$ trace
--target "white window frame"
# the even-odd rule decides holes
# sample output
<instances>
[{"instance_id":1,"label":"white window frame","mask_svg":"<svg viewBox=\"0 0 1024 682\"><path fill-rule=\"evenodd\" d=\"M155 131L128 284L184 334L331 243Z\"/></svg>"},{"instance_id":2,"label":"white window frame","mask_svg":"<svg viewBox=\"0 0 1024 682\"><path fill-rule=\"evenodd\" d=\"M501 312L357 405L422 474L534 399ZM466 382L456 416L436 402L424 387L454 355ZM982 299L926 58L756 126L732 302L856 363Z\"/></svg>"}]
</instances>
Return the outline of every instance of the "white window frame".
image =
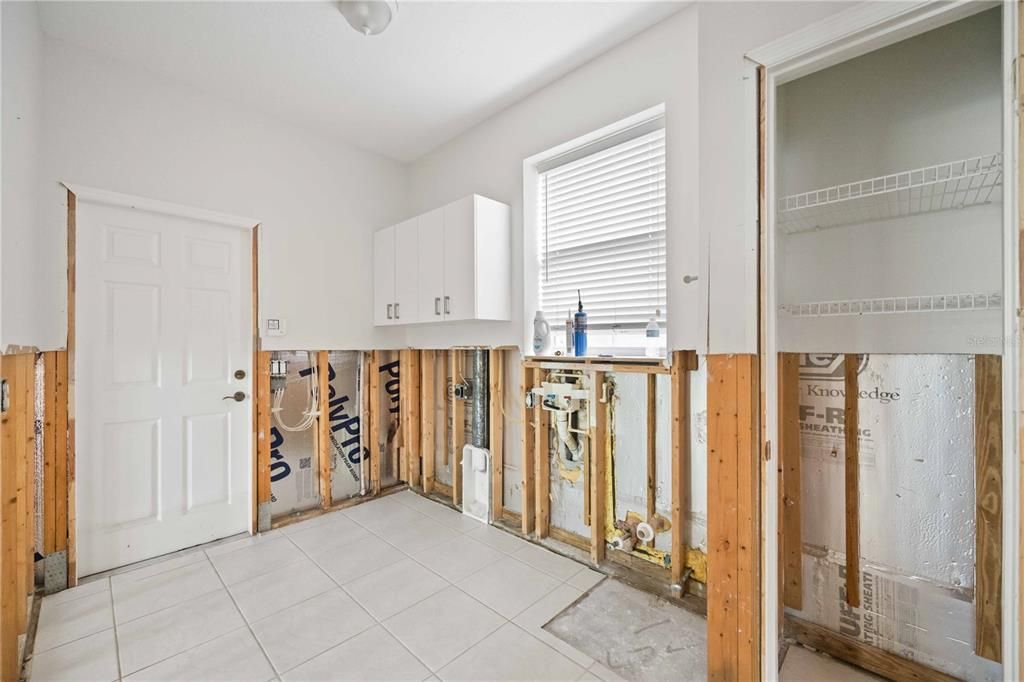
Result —
<instances>
[{"instance_id":1,"label":"white window frame","mask_svg":"<svg viewBox=\"0 0 1024 682\"><path fill-rule=\"evenodd\" d=\"M523 163L523 279L524 307L523 314L522 347L526 356L532 356L533 319L540 302L539 280L541 269L540 253L542 240L540 223L538 219L539 193L539 179L543 168L554 159L595 144L604 139L612 137L665 115L665 104L659 104L525 159ZM644 356L644 347L615 347L614 349L595 347L592 354L613 352L615 357ZM553 336L564 327L564 320L547 320L551 326ZM663 338L667 338L667 305L661 321Z\"/></svg>"}]
</instances>

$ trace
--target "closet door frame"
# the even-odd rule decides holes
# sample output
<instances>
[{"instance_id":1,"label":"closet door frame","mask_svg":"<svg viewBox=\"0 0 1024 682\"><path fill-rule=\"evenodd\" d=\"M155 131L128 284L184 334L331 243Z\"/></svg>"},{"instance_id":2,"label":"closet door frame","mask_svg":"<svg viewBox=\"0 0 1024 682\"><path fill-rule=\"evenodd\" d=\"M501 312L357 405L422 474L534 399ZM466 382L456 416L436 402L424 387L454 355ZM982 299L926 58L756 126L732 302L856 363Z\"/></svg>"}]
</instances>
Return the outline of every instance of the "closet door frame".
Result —
<instances>
[{"instance_id":1,"label":"closet door frame","mask_svg":"<svg viewBox=\"0 0 1024 682\"><path fill-rule=\"evenodd\" d=\"M1019 408L1024 402L1020 372L1022 367L1019 314L1024 290L1024 254L1020 249L1020 233L1024 225L1019 209L1021 173L1019 168L1021 131L1016 109L1024 83L1020 80L1021 8L1019 0L982 3L864 3L746 54L760 85L757 101L748 103L759 112L758 158L759 212L759 350L761 373L761 420L765 458L779 456L771 445L778 442L778 364L776 274L773 266L776 254L776 198L773 165L775 157L775 95L778 85L996 6L1003 7L1003 148L1004 168L1003 213L1003 346L1002 350L1003 484L1002 660L1004 679L1021 679L1022 630L1020 622L1024 592L1021 583L1021 553L1024 548L1021 525L1022 496ZM778 466L768 461L761 482L762 546L762 679L778 679L780 628L782 607L779 586L779 478L768 473Z\"/></svg>"}]
</instances>

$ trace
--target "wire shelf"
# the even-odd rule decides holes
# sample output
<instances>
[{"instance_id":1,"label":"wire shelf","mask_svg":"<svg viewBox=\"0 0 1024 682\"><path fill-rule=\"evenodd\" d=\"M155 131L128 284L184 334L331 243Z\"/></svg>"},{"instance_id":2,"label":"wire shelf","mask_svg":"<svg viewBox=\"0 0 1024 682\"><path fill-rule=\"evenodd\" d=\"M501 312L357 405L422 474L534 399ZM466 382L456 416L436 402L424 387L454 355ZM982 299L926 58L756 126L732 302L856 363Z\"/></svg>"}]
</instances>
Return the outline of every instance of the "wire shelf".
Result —
<instances>
[{"instance_id":1,"label":"wire shelf","mask_svg":"<svg viewBox=\"0 0 1024 682\"><path fill-rule=\"evenodd\" d=\"M796 317L813 317L888 314L991 310L1002 308L1002 297L1001 293L979 294L956 294L914 296L797 303L780 305L780 310Z\"/></svg>"},{"instance_id":2,"label":"wire shelf","mask_svg":"<svg viewBox=\"0 0 1024 682\"><path fill-rule=\"evenodd\" d=\"M1000 201L1003 178L1003 158L1000 152L887 175L784 197L778 200L777 223L782 231L791 234L986 204Z\"/></svg>"}]
</instances>

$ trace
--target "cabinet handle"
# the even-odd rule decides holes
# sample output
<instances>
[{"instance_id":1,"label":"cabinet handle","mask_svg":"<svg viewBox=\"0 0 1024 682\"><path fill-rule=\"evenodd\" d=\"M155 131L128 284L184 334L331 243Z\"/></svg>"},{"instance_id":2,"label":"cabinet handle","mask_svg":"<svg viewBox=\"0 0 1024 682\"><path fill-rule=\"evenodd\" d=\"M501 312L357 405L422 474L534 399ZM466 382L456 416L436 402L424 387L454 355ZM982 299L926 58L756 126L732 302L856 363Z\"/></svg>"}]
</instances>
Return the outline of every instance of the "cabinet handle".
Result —
<instances>
[{"instance_id":1,"label":"cabinet handle","mask_svg":"<svg viewBox=\"0 0 1024 682\"><path fill-rule=\"evenodd\" d=\"M440 297L435 297L435 315L441 315L440 306Z\"/></svg>"},{"instance_id":2,"label":"cabinet handle","mask_svg":"<svg viewBox=\"0 0 1024 682\"><path fill-rule=\"evenodd\" d=\"M397 301L394 305L395 315L395 320L400 319L399 308L399 304Z\"/></svg>"},{"instance_id":3,"label":"cabinet handle","mask_svg":"<svg viewBox=\"0 0 1024 682\"><path fill-rule=\"evenodd\" d=\"M445 314L450 314L450 296L446 295L445 297L444 295L444 310Z\"/></svg>"},{"instance_id":4,"label":"cabinet handle","mask_svg":"<svg viewBox=\"0 0 1024 682\"><path fill-rule=\"evenodd\" d=\"M393 319L392 313L392 309L393 305L389 303L388 305L387 303L387 319Z\"/></svg>"}]
</instances>

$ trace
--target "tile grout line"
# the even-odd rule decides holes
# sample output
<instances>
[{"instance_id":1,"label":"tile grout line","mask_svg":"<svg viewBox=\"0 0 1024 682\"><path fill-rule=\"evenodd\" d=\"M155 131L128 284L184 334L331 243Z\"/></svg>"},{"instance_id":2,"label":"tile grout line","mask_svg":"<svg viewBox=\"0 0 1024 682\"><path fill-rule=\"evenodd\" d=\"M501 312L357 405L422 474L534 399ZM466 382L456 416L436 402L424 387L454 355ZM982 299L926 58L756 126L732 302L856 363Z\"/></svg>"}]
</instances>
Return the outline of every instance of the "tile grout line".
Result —
<instances>
[{"instance_id":1,"label":"tile grout line","mask_svg":"<svg viewBox=\"0 0 1024 682\"><path fill-rule=\"evenodd\" d=\"M348 591L343 584L340 583L329 573L310 555L298 546L299 551L301 552L339 588L352 602L370 618L374 625L359 632L347 638L303 661L285 671L278 673L279 676L294 670L340 646L360 635L370 630L374 627L379 627L383 629L385 633L393 639L427 670L430 674L427 679L434 674L431 668L414 653L406 647L404 643L389 630L374 614L368 611L365 606ZM349 518L351 521L362 527L376 537L374 533L354 519ZM426 597L433 596L436 592ZM366 576L360 576L357 580ZM444 580L443 576L439 576Z\"/></svg>"},{"instance_id":2,"label":"tile grout line","mask_svg":"<svg viewBox=\"0 0 1024 682\"><path fill-rule=\"evenodd\" d=\"M179 655L184 654L227 635L241 630L243 626L240 626L193 645L183 650L170 655L148 664L130 673L129 677L143 671L174 658ZM190 603L215 592L215 591L192 597L170 607L166 607L152 613L159 613L184 604ZM147 616L144 616L128 622L133 623ZM224 587L226 593L231 598L230 592ZM245 618L242 616L244 623Z\"/></svg>"},{"instance_id":3,"label":"tile grout line","mask_svg":"<svg viewBox=\"0 0 1024 682\"><path fill-rule=\"evenodd\" d=\"M214 593L218 587L192 596L169 605L154 610L132 618L124 620L121 624L126 624L133 623L144 618L163 612L198 598L204 596ZM113 586L111 583L110 588L111 596L113 591ZM163 573L165 574L171 572L171 570ZM188 566L193 566L193 563ZM201 562L195 562L196 564ZM212 568L212 562L210 562Z\"/></svg>"},{"instance_id":4,"label":"tile grout line","mask_svg":"<svg viewBox=\"0 0 1024 682\"><path fill-rule=\"evenodd\" d=\"M415 658L436 676L440 669L454 662L480 643L488 638L507 624L511 624L530 637L554 653L582 670L580 677L586 674L593 665L585 667L577 663L547 643L535 636L527 629L514 622L514 618L518 617L541 601L563 585L567 585L584 593L567 582L590 566L567 557L563 557L541 546L539 548L561 558L579 565L579 568L566 578L560 578L514 555L525 548L520 546L513 552L506 552L474 538L471 539L493 549L503 555L497 559L460 578L460 580L464 580L492 566L503 558L508 557L527 567L537 571L557 581L556 586L543 594L526 606L511 618L506 617L464 590L454 582L450 581L419 560L411 553L399 547L387 539L381 532L371 529L358 521L349 517L351 521L359 525L368 531L374 536L395 548L414 562L439 577L452 587L501 618L505 622L492 631L488 632L484 637L457 654L450 660L441 666L438 671L432 671L429 666L405 646L398 637L393 634L383 621L395 617L434 596L444 589L435 592L407 606L397 613L390 616L386 619L382 620L377 619L372 613L366 612ZM424 512L404 503L399 499L395 500L406 508L418 512L423 516L459 533L458 537L442 542L453 542L460 537L464 537L479 528L467 530L452 527ZM352 594L341 584L335 580L334 582L357 604L365 611L366 610L356 597ZM419 552L426 551L438 545L434 545L423 549ZM352 581L358 580L366 576L361 576ZM481 524L481 528L491 524ZM534 546L528 543L524 546ZM308 557L316 563L315 559ZM585 652L579 652L585 656Z\"/></svg>"},{"instance_id":5,"label":"tile grout line","mask_svg":"<svg viewBox=\"0 0 1024 682\"><path fill-rule=\"evenodd\" d=\"M111 609L111 616L113 624L113 632L115 651L115 655L117 667L117 679L120 680L123 678L119 644L118 632L117 628L118 624L115 606L114 602L113 585L109 577L106 579L108 583L110 607Z\"/></svg>"},{"instance_id":6,"label":"tile grout line","mask_svg":"<svg viewBox=\"0 0 1024 682\"><path fill-rule=\"evenodd\" d=\"M230 585L236 586L253 579L267 575L275 571L285 568L301 561L301 557L295 560L286 562L280 565L255 573L233 583ZM224 580L217 569L215 559L207 555L207 559L217 573L224 587L228 588L230 587ZM304 555L305 554L299 546L287 536L283 534L279 537L286 539L292 547ZM248 547L238 549L247 549Z\"/></svg>"},{"instance_id":7,"label":"tile grout line","mask_svg":"<svg viewBox=\"0 0 1024 682\"><path fill-rule=\"evenodd\" d=\"M248 619L238 605L234 597L217 568L207 556L207 558L237 612L242 619L247 629L263 655L270 668L274 673L276 678L280 676L277 670L263 646L263 645L252 629L252 626ZM211 639L196 646L200 646L210 641L214 641L217 637Z\"/></svg>"},{"instance_id":8,"label":"tile grout line","mask_svg":"<svg viewBox=\"0 0 1024 682\"><path fill-rule=\"evenodd\" d=\"M447 586L453 587L461 593L467 596L476 603L482 606L499 617L503 622L494 630L490 632L481 639L460 652L453 658L442 666L448 665L455 660L459 658L475 646L501 628L506 624L511 623L527 634L530 634L527 630L513 621L514 617L517 617L552 593L559 585L568 584L568 580L580 573L589 566L581 564L580 569L567 578L562 579L530 564L514 556L514 553L520 551L521 547L510 553L475 538L470 538L500 553L502 556L459 579L463 580L491 566L505 557L512 557L519 563L538 571L558 581L558 585L542 595L521 610L511 619L497 612L492 608L464 590L459 586L420 561L411 553L394 544L382 535L380 531L374 530L345 514L343 509L337 511L342 512L341 516L367 531L373 536L381 540L390 546L398 550L403 556L412 560L416 565L421 567L440 578ZM379 619L367 610L354 595L349 592L347 588L327 572L314 557L301 547L291 538L289 533L281 532L279 537L286 537L290 545L297 550L300 555L308 559L335 585L362 611L369 617L372 623L379 626L416 660L420 662L426 670L430 671L432 675L436 674L425 662L408 649L402 641L392 633L384 623L384 620L392 618L402 613L435 595L442 591L445 587L405 607L397 613L389 615L386 619ZM252 629L252 624L241 610L234 598L228 586L214 563L213 558L208 554L206 550L197 550L201 557L195 562L193 562L177 568L185 568L200 562L205 559L213 569L219 581L231 600L237 611L242 617L246 627L256 641L268 663L279 677L288 671L278 672L259 639ZM420 552L426 551L446 542L453 542L459 538L465 536L474 531L478 530L478 528L474 528L467 530L452 527L435 518L430 515L403 503L399 500L395 501L404 508L410 509L423 517L429 519L457 533L455 537L422 549ZM349 641L355 637L370 630L373 626L369 627L339 642L325 650L287 669L290 671L306 663ZM280 612L316 598L328 590L309 597L297 603L275 612L262 617L257 623L272 617ZM559 655L580 667L580 666L560 652L531 634L532 638L540 642ZM113 589L111 579L112 575L104 579L107 580L110 593L111 607L113 611ZM217 637L198 644L184 651L173 654L176 656L214 640L218 638ZM248 546L238 548L229 552L225 552L222 556L227 556L236 552L247 548ZM114 629L115 641L115 646L117 646L117 629L116 616L113 616L115 623ZM179 569L170 569L167 571L162 571L146 577L151 577ZM246 578L246 580L264 575L272 571L268 571ZM119 672L120 676L120 656L118 647L117 653ZM241 629L241 627L218 636L219 637ZM155 662L146 668L169 659L165 658L160 661ZM354 582L365 576L360 576L349 582ZM132 571L126 571L120 575L130 574ZM284 565L291 565L298 562L290 562ZM152 614L144 614L141 618ZM139 567L138 571L146 567ZM156 613L166 609L159 609ZM569 558L563 557L570 561L573 560ZM587 667L585 672L591 668ZM176 605L164 608L171 608ZM485 527L483 524L479 528ZM204 595L197 595L199 597Z\"/></svg>"},{"instance_id":9,"label":"tile grout line","mask_svg":"<svg viewBox=\"0 0 1024 682\"><path fill-rule=\"evenodd\" d=\"M396 549L417 564L437 576L449 586L457 590L475 602L496 615L505 622L493 630L487 633L484 637L467 647L441 666L438 670L450 664L466 653L471 649L495 633L507 624L512 624L539 642L578 667L582 667L550 646L532 635L527 631L513 622L512 618L506 617L464 590L460 586L449 580L432 569L418 561L413 555L390 542L377 531L371 529L360 523L355 519L348 519L367 530L372 535L383 541ZM309 558L322 571L361 609L396 641L430 672L433 677L439 671L435 671L406 646L387 626L384 621L392 618L404 612L429 599L445 589L443 588L426 596L407 606L398 612L389 616L383 620L379 619L373 614L369 612L356 596L349 592L345 585L340 583L324 570L315 559L299 546L299 550ZM517 617L546 597L560 586L566 584L568 579L560 579L556 576L550 574L519 559L515 559L519 563L522 564L558 581L557 585L520 610L514 617ZM513 555L497 548L491 547L503 555L502 557L474 571L459 580L463 580L491 566L506 557L516 558ZM322 655L344 643L343 641L289 669L292 670ZM401 500L395 500L400 504L419 513L423 516L443 525L442 522L435 520L427 514L402 503ZM463 531L452 528L462 536L466 536L470 531ZM370 575L369 573L354 579L349 583L354 582ZM432 547L427 547L420 551L425 551ZM481 542L481 544L489 547L491 546ZM580 572L576 571L570 578ZM585 667L584 673L590 669ZM582 565L581 570L587 567ZM473 532L478 528L472 528ZM571 562L572 559L565 558ZM459 538L453 538L452 541ZM521 550L521 547L515 551ZM350 638L344 641L349 641Z\"/></svg>"}]
</instances>

